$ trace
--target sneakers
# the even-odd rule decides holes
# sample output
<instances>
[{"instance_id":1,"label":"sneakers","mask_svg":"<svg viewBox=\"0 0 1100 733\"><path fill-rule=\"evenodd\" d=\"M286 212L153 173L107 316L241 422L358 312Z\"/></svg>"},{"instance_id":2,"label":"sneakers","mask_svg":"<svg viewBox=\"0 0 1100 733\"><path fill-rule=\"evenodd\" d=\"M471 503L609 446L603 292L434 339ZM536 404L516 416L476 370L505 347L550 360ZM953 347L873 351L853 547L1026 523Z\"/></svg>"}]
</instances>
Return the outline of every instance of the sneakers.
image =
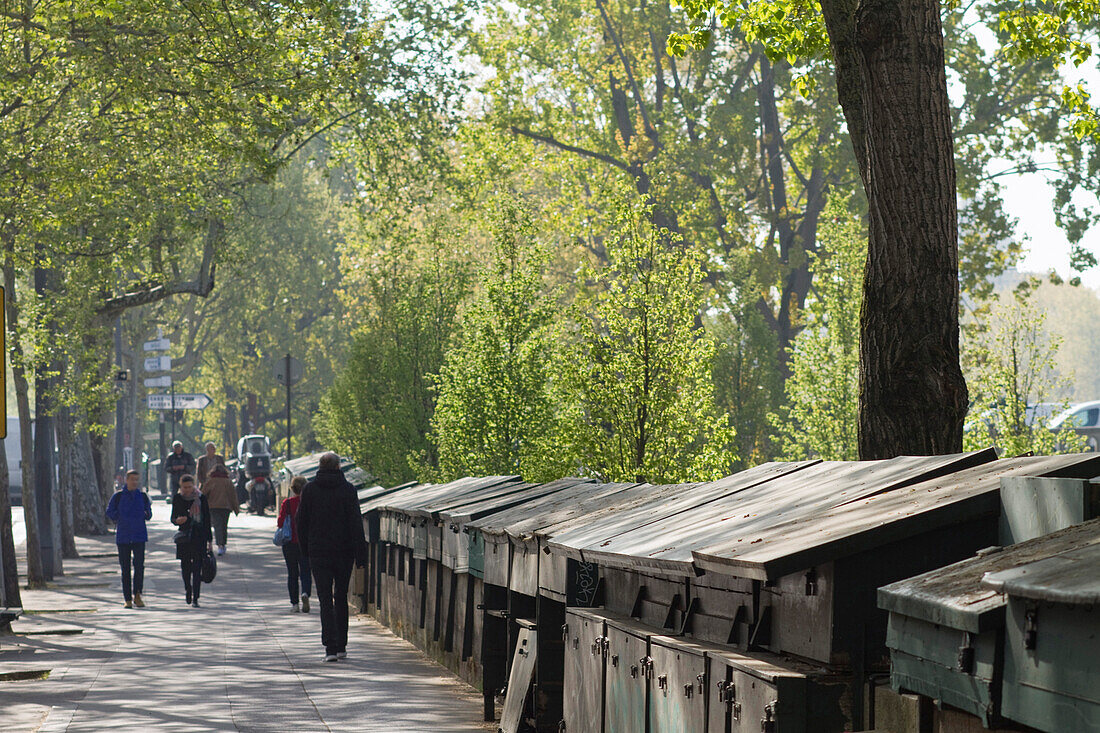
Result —
<instances>
[{"instance_id":1,"label":"sneakers","mask_svg":"<svg viewBox=\"0 0 1100 733\"><path fill-rule=\"evenodd\" d=\"M310 608L309 604L310 596L307 594L301 594L301 611L304 613L308 613Z\"/></svg>"},{"instance_id":2,"label":"sneakers","mask_svg":"<svg viewBox=\"0 0 1100 733\"><path fill-rule=\"evenodd\" d=\"M347 658L347 652L345 651L340 651L342 652L337 652L336 656L337 658L338 659L342 660Z\"/></svg>"},{"instance_id":3,"label":"sneakers","mask_svg":"<svg viewBox=\"0 0 1100 733\"><path fill-rule=\"evenodd\" d=\"M321 661L327 663L332 662L336 662L339 657L335 654L326 654Z\"/></svg>"},{"instance_id":4,"label":"sneakers","mask_svg":"<svg viewBox=\"0 0 1100 733\"><path fill-rule=\"evenodd\" d=\"M140 608L146 607L143 601L140 593L135 593L133 597L133 606Z\"/></svg>"},{"instance_id":5,"label":"sneakers","mask_svg":"<svg viewBox=\"0 0 1100 733\"><path fill-rule=\"evenodd\" d=\"M226 554L226 546L222 545L219 545L218 548L217 554L218 556L222 556Z\"/></svg>"},{"instance_id":6,"label":"sneakers","mask_svg":"<svg viewBox=\"0 0 1100 733\"><path fill-rule=\"evenodd\" d=\"M130 609L134 606L130 600L125 600L124 603L124 608Z\"/></svg>"},{"instance_id":7,"label":"sneakers","mask_svg":"<svg viewBox=\"0 0 1100 733\"><path fill-rule=\"evenodd\" d=\"M298 613L299 611L299 606L296 604L292 604L291 607L291 613Z\"/></svg>"}]
</instances>

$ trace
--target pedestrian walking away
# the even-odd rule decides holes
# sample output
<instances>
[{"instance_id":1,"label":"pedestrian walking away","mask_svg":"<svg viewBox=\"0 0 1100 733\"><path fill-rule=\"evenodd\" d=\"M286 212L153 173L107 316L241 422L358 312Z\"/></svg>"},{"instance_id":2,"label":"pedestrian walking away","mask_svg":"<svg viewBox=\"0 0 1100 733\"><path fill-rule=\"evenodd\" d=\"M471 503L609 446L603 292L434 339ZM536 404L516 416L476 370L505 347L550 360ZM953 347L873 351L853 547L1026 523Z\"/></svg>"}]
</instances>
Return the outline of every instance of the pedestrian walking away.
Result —
<instances>
[{"instance_id":1,"label":"pedestrian walking away","mask_svg":"<svg viewBox=\"0 0 1100 733\"><path fill-rule=\"evenodd\" d=\"M142 596L143 588L145 547L148 540L148 535L146 522L152 518L151 502L148 495L140 486L140 473L135 469L126 472L124 487L113 494L106 508L106 517L116 523L116 543L122 578L122 588L125 608L144 607Z\"/></svg>"},{"instance_id":2,"label":"pedestrian walking away","mask_svg":"<svg viewBox=\"0 0 1100 733\"><path fill-rule=\"evenodd\" d=\"M192 475L195 469L195 461L192 455L184 450L181 441L175 441L172 445L172 452L164 461L165 470L169 478L169 485L170 489L167 501L172 502L179 490L181 479L184 475Z\"/></svg>"},{"instance_id":3,"label":"pedestrian walking away","mask_svg":"<svg viewBox=\"0 0 1100 733\"><path fill-rule=\"evenodd\" d=\"M179 492L174 498L172 504L171 521L179 527L176 544L176 556L181 562L181 571L184 583L186 602L195 608L199 608L199 599L202 582L202 565L207 552L212 552L213 539L210 510L207 498L196 488L193 475L184 475L181 479Z\"/></svg>"},{"instance_id":4,"label":"pedestrian walking away","mask_svg":"<svg viewBox=\"0 0 1100 733\"><path fill-rule=\"evenodd\" d=\"M216 453L216 445L212 442L207 442L204 447L205 451L204 455L199 458L197 463L196 472L198 487L201 491L209 497L209 492L207 491L206 482L215 467L220 466L225 466L225 458L221 455Z\"/></svg>"},{"instance_id":5,"label":"pedestrian walking away","mask_svg":"<svg viewBox=\"0 0 1100 733\"><path fill-rule=\"evenodd\" d=\"M238 514L240 509L235 484L229 477L228 471L224 465L218 465L211 470L210 474L200 488L202 495L206 498L210 508L214 534L218 549L217 553L220 557L226 553L229 513Z\"/></svg>"},{"instance_id":6,"label":"pedestrian walking away","mask_svg":"<svg viewBox=\"0 0 1100 733\"><path fill-rule=\"evenodd\" d=\"M304 477L298 476L292 480L291 487L292 495L282 501L278 514L277 523L279 527L283 526L288 517L291 522L291 540L281 547L287 569L287 585L293 613L299 611L299 599L301 603L300 611L308 614L311 589L311 571L308 557L302 552L298 539L297 514L301 499L300 495L307 481Z\"/></svg>"},{"instance_id":7,"label":"pedestrian walking away","mask_svg":"<svg viewBox=\"0 0 1100 733\"><path fill-rule=\"evenodd\" d=\"M361 567L365 564L366 543L357 494L340 469L340 459L334 452L321 455L317 475L303 487L297 513L298 542L302 552L308 557L313 576L321 621L321 638L325 649L324 662L333 662L346 657L349 615L347 595L353 563Z\"/></svg>"}]
</instances>

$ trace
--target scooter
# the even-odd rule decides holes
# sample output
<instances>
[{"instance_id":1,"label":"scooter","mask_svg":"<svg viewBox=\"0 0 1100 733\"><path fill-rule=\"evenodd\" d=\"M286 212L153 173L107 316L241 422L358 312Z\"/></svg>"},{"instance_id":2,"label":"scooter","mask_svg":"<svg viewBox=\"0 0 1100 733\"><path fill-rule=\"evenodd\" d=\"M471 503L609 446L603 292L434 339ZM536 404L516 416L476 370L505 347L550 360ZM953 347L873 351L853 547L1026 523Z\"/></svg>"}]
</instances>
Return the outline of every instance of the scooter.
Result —
<instances>
[{"instance_id":1,"label":"scooter","mask_svg":"<svg viewBox=\"0 0 1100 733\"><path fill-rule=\"evenodd\" d=\"M249 511L260 516L265 516L265 510L267 506L275 507L276 501L276 494L274 486L269 477L261 476L256 476L250 481L248 486L249 500Z\"/></svg>"}]
</instances>

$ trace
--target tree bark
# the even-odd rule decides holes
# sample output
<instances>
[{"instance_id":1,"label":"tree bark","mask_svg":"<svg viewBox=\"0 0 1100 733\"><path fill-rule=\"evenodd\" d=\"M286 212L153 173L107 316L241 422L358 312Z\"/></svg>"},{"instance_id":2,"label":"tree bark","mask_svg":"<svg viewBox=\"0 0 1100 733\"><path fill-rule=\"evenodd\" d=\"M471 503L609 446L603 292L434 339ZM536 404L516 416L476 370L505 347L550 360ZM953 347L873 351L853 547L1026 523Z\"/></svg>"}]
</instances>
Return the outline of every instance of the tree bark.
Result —
<instances>
[{"instance_id":1,"label":"tree bark","mask_svg":"<svg viewBox=\"0 0 1100 733\"><path fill-rule=\"evenodd\" d=\"M0 605L7 607L22 607L18 575L18 565L15 550L10 497L10 475L6 452L5 439L0 439L0 559L3 582L0 588Z\"/></svg>"},{"instance_id":2,"label":"tree bark","mask_svg":"<svg viewBox=\"0 0 1100 733\"><path fill-rule=\"evenodd\" d=\"M939 0L861 0L823 0L823 7L837 66L838 93L848 121L869 204L869 247L861 317L859 449L861 459L887 458L902 454L931 455L961 451L962 425L969 400L959 363L957 215L951 112L947 91Z\"/></svg>"},{"instance_id":3,"label":"tree bark","mask_svg":"<svg viewBox=\"0 0 1100 733\"><path fill-rule=\"evenodd\" d=\"M60 407L56 416L58 432L59 480L58 492L60 496L61 512L61 546L63 558L72 559L79 557L75 543L74 513L75 493L75 483L73 479L74 430L70 407Z\"/></svg>"},{"instance_id":4,"label":"tree bark","mask_svg":"<svg viewBox=\"0 0 1100 733\"><path fill-rule=\"evenodd\" d=\"M19 329L19 310L15 295L15 271L9 242L4 243L8 246L4 261L3 272L6 295L6 317L11 357L12 378L15 389L21 436L22 488L22 499L26 532L27 570L28 587L34 589L46 587L41 558L35 480L35 468L29 398L29 386L24 365L24 355Z\"/></svg>"}]
</instances>

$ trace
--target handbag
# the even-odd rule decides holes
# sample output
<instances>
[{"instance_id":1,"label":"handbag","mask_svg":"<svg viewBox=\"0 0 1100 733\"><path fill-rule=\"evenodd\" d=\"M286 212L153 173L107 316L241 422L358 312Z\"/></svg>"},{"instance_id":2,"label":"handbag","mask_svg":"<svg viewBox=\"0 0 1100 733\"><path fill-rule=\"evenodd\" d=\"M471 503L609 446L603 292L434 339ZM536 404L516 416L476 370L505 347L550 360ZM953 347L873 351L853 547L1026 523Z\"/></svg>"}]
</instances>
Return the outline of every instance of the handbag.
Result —
<instances>
[{"instance_id":1,"label":"handbag","mask_svg":"<svg viewBox=\"0 0 1100 733\"><path fill-rule=\"evenodd\" d=\"M212 552L207 551L203 558L201 572L201 579L203 583L211 583L216 576L217 570L217 562L215 557Z\"/></svg>"},{"instance_id":2,"label":"handbag","mask_svg":"<svg viewBox=\"0 0 1100 733\"><path fill-rule=\"evenodd\" d=\"M173 539L174 539L175 544L180 545L188 543L190 540L190 531L181 529L176 532Z\"/></svg>"},{"instance_id":3,"label":"handbag","mask_svg":"<svg viewBox=\"0 0 1100 733\"><path fill-rule=\"evenodd\" d=\"M275 532L272 540L274 545L281 547L286 545L292 541L292 518L289 513L283 524Z\"/></svg>"}]
</instances>

